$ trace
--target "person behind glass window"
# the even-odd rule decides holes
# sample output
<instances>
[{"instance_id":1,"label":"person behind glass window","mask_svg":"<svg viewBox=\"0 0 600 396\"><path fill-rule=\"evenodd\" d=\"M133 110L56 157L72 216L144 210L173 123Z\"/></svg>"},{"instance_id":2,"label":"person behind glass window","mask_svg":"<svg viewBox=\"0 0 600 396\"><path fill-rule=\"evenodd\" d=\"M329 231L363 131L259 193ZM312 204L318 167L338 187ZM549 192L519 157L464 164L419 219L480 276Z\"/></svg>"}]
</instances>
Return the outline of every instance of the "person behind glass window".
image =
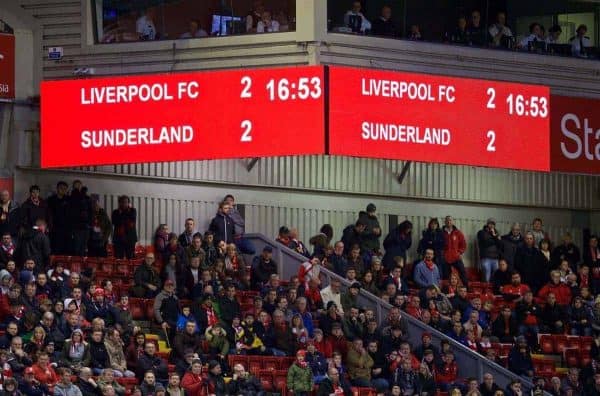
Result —
<instances>
[{"instance_id":1,"label":"person behind glass window","mask_svg":"<svg viewBox=\"0 0 600 396\"><path fill-rule=\"evenodd\" d=\"M561 33L562 35L562 30L560 26L558 25L554 25L549 29L548 33L549 33L547 37L546 38L546 43L549 44L559 44L559 40Z\"/></svg>"},{"instance_id":2,"label":"person behind glass window","mask_svg":"<svg viewBox=\"0 0 600 396\"><path fill-rule=\"evenodd\" d=\"M371 30L371 24L363 14L361 11L362 6L360 1L353 1L351 10L347 11L344 17L344 25L351 29L353 33L361 33L363 34Z\"/></svg>"},{"instance_id":3,"label":"person behind glass window","mask_svg":"<svg viewBox=\"0 0 600 396\"><path fill-rule=\"evenodd\" d=\"M265 8L263 1L259 0L253 1L253 8L246 17L246 33L257 33L257 28L258 22L261 21Z\"/></svg>"},{"instance_id":4,"label":"person behind glass window","mask_svg":"<svg viewBox=\"0 0 600 396\"><path fill-rule=\"evenodd\" d=\"M468 44L467 23L466 17L464 15L460 15L457 20L457 24L455 30L450 32L446 32L446 40L453 44Z\"/></svg>"},{"instance_id":5,"label":"person behind glass window","mask_svg":"<svg viewBox=\"0 0 600 396\"><path fill-rule=\"evenodd\" d=\"M490 38L490 44L492 47L511 48L514 38L511 30L506 24L506 13L501 11L497 13L496 22L489 27L488 31Z\"/></svg>"},{"instance_id":6,"label":"person behind glass window","mask_svg":"<svg viewBox=\"0 0 600 396\"><path fill-rule=\"evenodd\" d=\"M467 29L469 40L469 44L475 46L484 46L486 43L487 34L484 28L481 24L481 14L478 10L474 10L471 14L471 22Z\"/></svg>"},{"instance_id":7,"label":"person behind glass window","mask_svg":"<svg viewBox=\"0 0 600 396\"><path fill-rule=\"evenodd\" d=\"M280 27L279 22L273 19L270 11L264 11L261 19L258 23L256 29L257 33L274 32L278 32Z\"/></svg>"},{"instance_id":8,"label":"person behind glass window","mask_svg":"<svg viewBox=\"0 0 600 396\"><path fill-rule=\"evenodd\" d=\"M530 34L521 40L518 47L525 50L531 50L535 46L537 42L543 41L542 27L538 22L531 23L529 28Z\"/></svg>"},{"instance_id":9,"label":"person behind glass window","mask_svg":"<svg viewBox=\"0 0 600 396\"><path fill-rule=\"evenodd\" d=\"M572 37L570 40L572 55L576 57L585 58L589 56L590 47L592 47L590 38L586 36L587 30L587 26L582 24L583 25L579 25L576 31L576 36Z\"/></svg>"},{"instance_id":10,"label":"person behind glass window","mask_svg":"<svg viewBox=\"0 0 600 396\"><path fill-rule=\"evenodd\" d=\"M140 41L148 41L157 40L158 36L154 21L156 17L156 12L154 8L149 8L136 20L136 31Z\"/></svg>"},{"instance_id":11,"label":"person behind glass window","mask_svg":"<svg viewBox=\"0 0 600 396\"><path fill-rule=\"evenodd\" d=\"M207 37L208 33L203 29L201 27L200 21L196 19L194 19L189 22L189 30L186 32L180 35L180 39L196 38Z\"/></svg>"},{"instance_id":12,"label":"person behind glass window","mask_svg":"<svg viewBox=\"0 0 600 396\"><path fill-rule=\"evenodd\" d=\"M382 8L380 17L373 21L372 26L372 33L377 36L394 37L398 36L398 28L395 23L392 19L392 8L388 5L382 6Z\"/></svg>"}]
</instances>

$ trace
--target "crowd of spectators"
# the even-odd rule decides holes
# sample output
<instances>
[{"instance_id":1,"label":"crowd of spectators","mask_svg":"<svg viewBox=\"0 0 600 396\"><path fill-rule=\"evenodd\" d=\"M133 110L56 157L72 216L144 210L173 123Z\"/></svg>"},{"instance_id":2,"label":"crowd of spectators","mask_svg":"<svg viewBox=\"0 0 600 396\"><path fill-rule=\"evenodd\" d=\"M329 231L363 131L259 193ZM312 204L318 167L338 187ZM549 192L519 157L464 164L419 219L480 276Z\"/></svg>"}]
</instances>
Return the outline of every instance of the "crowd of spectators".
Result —
<instances>
[{"instance_id":1,"label":"crowd of spectators","mask_svg":"<svg viewBox=\"0 0 600 396\"><path fill-rule=\"evenodd\" d=\"M515 343L508 357L508 368L524 378L534 379L530 353L537 348L537 333L596 335L600 329L600 300L594 299L600 285L600 252L597 236L591 236L582 253L567 234L555 247L544 231L541 219L535 219L525 234L517 223L503 237L490 218L477 235L477 246L470 246L449 215L442 226L433 218L418 241L419 260L409 264L406 254L413 242L413 225L405 220L384 236L372 203L335 240L333 227L326 224L305 244L299 238L298 230L282 226L275 241L306 257L295 276L282 280L270 245L258 252L245 236L245 224L232 195L225 196L207 230L199 231L195 219L186 219L181 233L174 233L166 223L158 225L152 247L144 250L127 289L116 289L114 277L99 281L93 264L78 272L67 268L64 256L113 257L136 260L137 214L128 197L122 196L110 217L78 179L70 187L61 181L48 199L42 198L39 186L31 186L28 199L19 206L6 191L0 192L0 329L1 395L125 395L127 380L136 385L127 392L144 395L264 395L263 383L241 363L230 364L229 356L247 355L293 357L287 372L287 392L307 396L318 384L318 395L351 394L350 387L372 387L374 394L431 395L444 391L454 395L522 395L518 379L502 390L488 372L481 383L460 372L449 341L434 346L430 332L421 334L421 344L410 344L406 314L414 317L488 358L498 361L491 346L493 342ZM600 341L593 343L590 363L558 383L540 384L557 395L597 395L600 389ZM499 308L483 296L468 297L469 280L462 258L469 247L478 249L483 277L506 302ZM380 324L373 310L358 304L361 288L392 304L388 317ZM134 321L130 304L135 299L152 305L149 325ZM339 278L322 287L321 267L329 269L350 283L344 291ZM170 346L169 355L160 354L158 337Z\"/></svg>"},{"instance_id":2,"label":"crowd of spectators","mask_svg":"<svg viewBox=\"0 0 600 396\"><path fill-rule=\"evenodd\" d=\"M547 30L538 22L531 23L527 32L516 32L507 25L507 16L505 12L501 11L496 14L494 21L483 21L480 10L474 10L468 15L460 15L452 28L436 41L440 41L451 44L498 49L524 51L545 54L570 55L581 58L593 58L597 57L597 52L587 34L588 29L586 25L582 24L577 27L576 34L568 39L568 45L561 45L559 39L562 33L562 28L558 25L553 25ZM417 24L411 24L405 33L400 27L400 23L392 13L392 7L388 5L383 6L379 15L375 20L371 21L363 14L361 1L352 1L352 8L345 13L343 20L343 25L335 27L333 31L396 38L401 38L418 41L423 40L422 27Z\"/></svg>"}]
</instances>

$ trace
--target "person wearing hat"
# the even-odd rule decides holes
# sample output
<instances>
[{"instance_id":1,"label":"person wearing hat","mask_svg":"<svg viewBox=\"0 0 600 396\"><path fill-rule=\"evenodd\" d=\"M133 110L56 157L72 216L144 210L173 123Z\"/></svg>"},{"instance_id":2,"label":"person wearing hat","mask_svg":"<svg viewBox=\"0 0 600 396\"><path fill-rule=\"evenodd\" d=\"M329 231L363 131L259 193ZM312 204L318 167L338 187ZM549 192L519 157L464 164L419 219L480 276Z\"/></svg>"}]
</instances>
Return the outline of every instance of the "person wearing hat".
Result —
<instances>
[{"instance_id":1,"label":"person wearing hat","mask_svg":"<svg viewBox=\"0 0 600 396\"><path fill-rule=\"evenodd\" d=\"M361 287L360 283L355 281L349 287L341 296L341 302L344 312L348 312L351 307L358 306L358 296L360 292Z\"/></svg>"},{"instance_id":2,"label":"person wearing hat","mask_svg":"<svg viewBox=\"0 0 600 396\"><path fill-rule=\"evenodd\" d=\"M499 261L502 246L502 242L500 234L496 229L496 220L493 218L489 218L483 228L477 233L477 237L479 252L480 266L483 271L484 279L485 282L490 282L491 276L498 268L498 259Z\"/></svg>"},{"instance_id":3,"label":"person wearing hat","mask_svg":"<svg viewBox=\"0 0 600 396\"><path fill-rule=\"evenodd\" d=\"M360 246L363 253L366 252L372 253L380 250L380 246L381 228L376 213L376 207L374 203L369 203L366 208L366 211L361 211L359 214L359 218L365 225L365 229L361 235L362 243Z\"/></svg>"},{"instance_id":4,"label":"person wearing hat","mask_svg":"<svg viewBox=\"0 0 600 396\"><path fill-rule=\"evenodd\" d=\"M354 224L349 225L343 230L343 234L341 240L344 245L344 254L347 255L350 251L351 248L355 245L361 246L363 243L363 234L366 228L365 222L359 218Z\"/></svg>"},{"instance_id":5,"label":"person wearing hat","mask_svg":"<svg viewBox=\"0 0 600 396\"><path fill-rule=\"evenodd\" d=\"M345 357L348 350L348 340L344 334L342 325L338 322L333 322L331 329L331 335L327 337L327 341L329 342L331 346L333 351L339 351Z\"/></svg>"},{"instance_id":6,"label":"person wearing hat","mask_svg":"<svg viewBox=\"0 0 600 396\"><path fill-rule=\"evenodd\" d=\"M91 322L95 318L101 318L106 319L112 314L111 309L105 302L105 294L104 289L97 287L93 293L92 300L87 304L85 312L85 316L87 321Z\"/></svg>"},{"instance_id":7,"label":"person wearing hat","mask_svg":"<svg viewBox=\"0 0 600 396\"><path fill-rule=\"evenodd\" d=\"M314 384L313 375L311 368L305 359L306 357L306 350L299 350L296 354L296 359L293 364L289 367L287 375L287 385L288 391L292 392L296 396L308 396L312 390Z\"/></svg>"},{"instance_id":8,"label":"person wearing hat","mask_svg":"<svg viewBox=\"0 0 600 396\"><path fill-rule=\"evenodd\" d=\"M180 306L179 299L175 293L175 284L172 280L168 279L164 282L163 290L155 297L153 307L154 317L157 323L160 324L164 331L167 332L172 337L175 333L178 319L180 312Z\"/></svg>"},{"instance_id":9,"label":"person wearing hat","mask_svg":"<svg viewBox=\"0 0 600 396\"><path fill-rule=\"evenodd\" d=\"M343 320L342 316L339 312L337 304L333 301L329 301L326 306L326 310L325 315L320 317L319 326L325 336L331 335L333 324L336 323L340 324Z\"/></svg>"},{"instance_id":10,"label":"person wearing hat","mask_svg":"<svg viewBox=\"0 0 600 396\"><path fill-rule=\"evenodd\" d=\"M277 274L278 270L278 266L276 262L272 257L273 249L270 245L265 245L260 256L254 257L252 265L252 278L253 287L261 287L269 281L271 275Z\"/></svg>"}]
</instances>

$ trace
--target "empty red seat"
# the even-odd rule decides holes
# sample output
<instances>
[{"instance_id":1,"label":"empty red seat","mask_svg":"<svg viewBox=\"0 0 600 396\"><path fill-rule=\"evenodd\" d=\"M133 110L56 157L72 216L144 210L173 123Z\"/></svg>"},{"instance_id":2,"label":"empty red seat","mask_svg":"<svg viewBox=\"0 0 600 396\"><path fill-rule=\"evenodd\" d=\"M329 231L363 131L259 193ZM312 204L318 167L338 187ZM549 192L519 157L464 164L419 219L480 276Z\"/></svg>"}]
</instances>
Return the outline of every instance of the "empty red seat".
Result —
<instances>
[{"instance_id":1,"label":"empty red seat","mask_svg":"<svg viewBox=\"0 0 600 396\"><path fill-rule=\"evenodd\" d=\"M566 363L567 367L579 367L580 363L580 350L577 348L570 348L566 347L568 348L564 348L563 353L564 362Z\"/></svg>"},{"instance_id":2,"label":"empty red seat","mask_svg":"<svg viewBox=\"0 0 600 396\"><path fill-rule=\"evenodd\" d=\"M273 371L271 370L260 370L258 376L258 377L265 392L272 392L273 388Z\"/></svg>"},{"instance_id":3,"label":"empty red seat","mask_svg":"<svg viewBox=\"0 0 600 396\"><path fill-rule=\"evenodd\" d=\"M131 298L130 296L129 301L129 306L133 320L143 320L145 317L145 309L143 306L143 299L135 298Z\"/></svg>"},{"instance_id":4,"label":"empty red seat","mask_svg":"<svg viewBox=\"0 0 600 396\"><path fill-rule=\"evenodd\" d=\"M577 349L581 348L581 337L577 336L567 336L567 348L577 348Z\"/></svg>"},{"instance_id":5,"label":"empty red seat","mask_svg":"<svg viewBox=\"0 0 600 396\"><path fill-rule=\"evenodd\" d=\"M279 393L283 396L287 395L287 370L277 370L273 372L273 385L274 391Z\"/></svg>"},{"instance_id":6,"label":"empty red seat","mask_svg":"<svg viewBox=\"0 0 600 396\"><path fill-rule=\"evenodd\" d=\"M274 357L264 357L263 360L263 369L265 370L269 370L273 371L281 369L283 369L281 366L280 358Z\"/></svg>"},{"instance_id":7,"label":"empty red seat","mask_svg":"<svg viewBox=\"0 0 600 396\"><path fill-rule=\"evenodd\" d=\"M247 368L248 370L248 356L246 355L234 355L230 354L229 356L228 354L228 363L231 368L236 364L242 364L246 370Z\"/></svg>"},{"instance_id":8,"label":"empty red seat","mask_svg":"<svg viewBox=\"0 0 600 396\"><path fill-rule=\"evenodd\" d=\"M252 357L252 355L249 359L248 366L248 370L252 375L257 376L258 376L259 372L263 369L263 361L262 363L263 358L261 357Z\"/></svg>"},{"instance_id":9,"label":"empty red seat","mask_svg":"<svg viewBox=\"0 0 600 396\"><path fill-rule=\"evenodd\" d=\"M553 335L552 338L553 338L554 346L554 352L558 354L562 354L564 350L567 346L567 343L568 339L566 335Z\"/></svg>"},{"instance_id":10,"label":"empty red seat","mask_svg":"<svg viewBox=\"0 0 600 396\"><path fill-rule=\"evenodd\" d=\"M554 350L554 343L551 335L549 334L539 334L538 339L539 344L542 352L544 354L552 354Z\"/></svg>"},{"instance_id":11,"label":"empty red seat","mask_svg":"<svg viewBox=\"0 0 600 396\"><path fill-rule=\"evenodd\" d=\"M513 344L505 343L500 343L499 345L500 347L499 356L508 356L510 352L513 347Z\"/></svg>"},{"instance_id":12,"label":"empty red seat","mask_svg":"<svg viewBox=\"0 0 600 396\"><path fill-rule=\"evenodd\" d=\"M583 352L587 352L589 354L591 351L592 345L594 341L593 342L593 337L583 336L585 337L580 337L580 340L581 348Z\"/></svg>"}]
</instances>

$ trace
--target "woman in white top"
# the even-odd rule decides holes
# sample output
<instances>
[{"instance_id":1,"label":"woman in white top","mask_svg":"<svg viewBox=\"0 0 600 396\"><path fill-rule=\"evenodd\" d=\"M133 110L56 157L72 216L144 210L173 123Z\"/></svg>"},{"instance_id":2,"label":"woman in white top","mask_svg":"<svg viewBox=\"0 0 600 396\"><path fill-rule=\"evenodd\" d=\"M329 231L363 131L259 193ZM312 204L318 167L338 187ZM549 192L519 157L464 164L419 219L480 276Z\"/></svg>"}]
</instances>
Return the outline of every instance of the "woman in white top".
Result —
<instances>
[{"instance_id":1,"label":"woman in white top","mask_svg":"<svg viewBox=\"0 0 600 396\"><path fill-rule=\"evenodd\" d=\"M257 27L257 33L274 32L279 32L280 25L278 21L272 19L271 12L269 11L264 11L262 15L262 19L258 22Z\"/></svg>"}]
</instances>

